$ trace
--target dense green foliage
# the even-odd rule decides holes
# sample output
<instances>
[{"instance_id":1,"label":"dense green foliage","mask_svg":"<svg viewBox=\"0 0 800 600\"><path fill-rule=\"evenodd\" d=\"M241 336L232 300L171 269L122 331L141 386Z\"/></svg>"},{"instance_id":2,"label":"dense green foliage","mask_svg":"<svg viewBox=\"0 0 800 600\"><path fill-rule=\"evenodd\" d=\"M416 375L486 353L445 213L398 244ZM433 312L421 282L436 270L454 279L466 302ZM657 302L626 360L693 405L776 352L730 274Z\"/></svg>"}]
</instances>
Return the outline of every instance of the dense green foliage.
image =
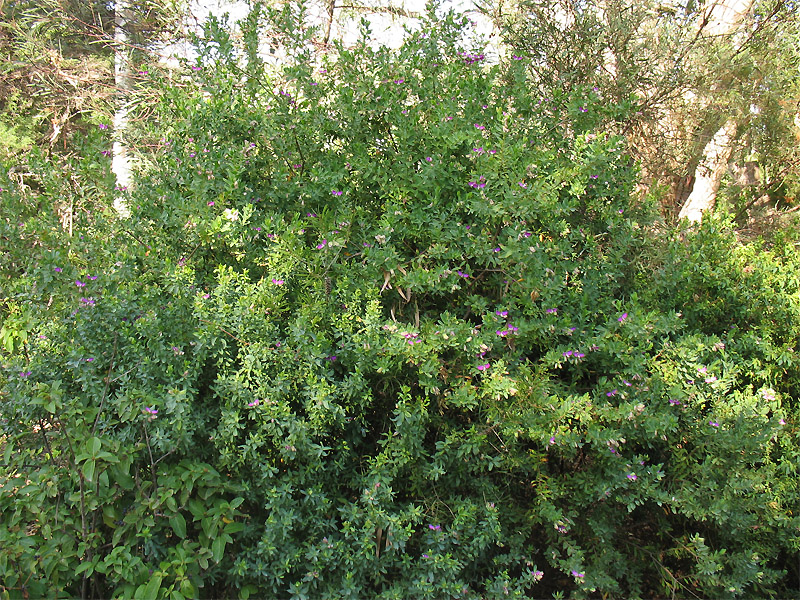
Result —
<instances>
[{"instance_id":1,"label":"dense green foliage","mask_svg":"<svg viewBox=\"0 0 800 600\"><path fill-rule=\"evenodd\" d=\"M114 218L105 127L89 133L70 180L48 170L47 159L34 157L36 186L3 181L2 343L0 513L0 595L4 597L478 598L525 597L787 597L800 589L800 494L798 472L800 258L790 234L770 248L738 244L725 220L709 219L696 229L667 231L648 202L632 201L638 174L621 138L605 134L600 124L625 112L599 89L576 87L547 97L532 91L524 55L488 67L480 49L462 45L465 19L434 16L396 52L359 45L315 65L291 6L279 14L251 13L239 48L223 24L212 22L195 63L178 76L153 72L161 102L136 134L154 146L128 199L132 217ZM280 73L269 75L255 49L256 31L267 23L277 28L290 58ZM74 204L69 232L46 207L66 198Z\"/></svg>"},{"instance_id":2,"label":"dense green foliage","mask_svg":"<svg viewBox=\"0 0 800 600\"><path fill-rule=\"evenodd\" d=\"M630 151L642 165L646 183L672 187L673 194L661 196L665 214L677 215L686 191L686 178L694 176L706 144L727 120L736 125L730 145L730 163L739 166L739 173L731 172L723 182L724 202L742 223L758 213L752 209L767 194L772 202L795 204L800 188L800 163L796 98L800 92L800 9L793 0L755 0L751 2L624 0L514 0L509 3L484 2L485 9L508 42L532 59L530 83L546 95L548 89L567 90L579 85L602 87L605 97L629 108L623 119L608 118L607 127L623 133L631 143ZM757 177L745 182L738 177L746 163ZM740 10L740 19L731 18Z\"/></svg>"}]
</instances>

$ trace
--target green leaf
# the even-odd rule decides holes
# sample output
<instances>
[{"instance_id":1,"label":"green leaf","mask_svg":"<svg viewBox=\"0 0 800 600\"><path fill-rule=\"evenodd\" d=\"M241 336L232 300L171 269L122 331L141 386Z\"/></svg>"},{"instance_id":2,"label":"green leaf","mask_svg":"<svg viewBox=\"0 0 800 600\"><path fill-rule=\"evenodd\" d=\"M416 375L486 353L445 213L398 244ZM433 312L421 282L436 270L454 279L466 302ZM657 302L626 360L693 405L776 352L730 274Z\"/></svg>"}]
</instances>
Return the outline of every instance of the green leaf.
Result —
<instances>
[{"instance_id":1,"label":"green leaf","mask_svg":"<svg viewBox=\"0 0 800 600\"><path fill-rule=\"evenodd\" d=\"M94 478L96 463L94 460L89 460L84 463L82 470L85 479L91 482Z\"/></svg>"},{"instance_id":2,"label":"green leaf","mask_svg":"<svg viewBox=\"0 0 800 600\"><path fill-rule=\"evenodd\" d=\"M231 523L227 523L223 529L224 533L229 534L236 533L242 531L245 527L244 523L238 522L233 522Z\"/></svg>"},{"instance_id":3,"label":"green leaf","mask_svg":"<svg viewBox=\"0 0 800 600\"><path fill-rule=\"evenodd\" d=\"M223 536L218 536L212 543L212 549L213 557L214 561L218 563L222 560L224 552L226 541Z\"/></svg>"},{"instance_id":4,"label":"green leaf","mask_svg":"<svg viewBox=\"0 0 800 600\"><path fill-rule=\"evenodd\" d=\"M173 529L178 536L183 539L186 537L186 523L184 517L179 513L169 519L170 524Z\"/></svg>"},{"instance_id":5,"label":"green leaf","mask_svg":"<svg viewBox=\"0 0 800 600\"><path fill-rule=\"evenodd\" d=\"M240 589L239 596L240 600L248 600L249 596L257 589L252 586L248 585Z\"/></svg>"},{"instance_id":6,"label":"green leaf","mask_svg":"<svg viewBox=\"0 0 800 600\"><path fill-rule=\"evenodd\" d=\"M87 444L89 446L90 452L93 456L96 456L102 447L102 443L100 439L96 437L92 437Z\"/></svg>"},{"instance_id":7,"label":"green leaf","mask_svg":"<svg viewBox=\"0 0 800 600\"><path fill-rule=\"evenodd\" d=\"M138 587L134 595L135 600L152 600L158 598L158 592L161 585L162 576L158 575L153 575L147 584L143 584Z\"/></svg>"},{"instance_id":8,"label":"green leaf","mask_svg":"<svg viewBox=\"0 0 800 600\"><path fill-rule=\"evenodd\" d=\"M93 571L93 565L94 567L93 561L87 561L82 563L75 569L74 574L77 575L85 571L89 571L86 576L91 576Z\"/></svg>"}]
</instances>

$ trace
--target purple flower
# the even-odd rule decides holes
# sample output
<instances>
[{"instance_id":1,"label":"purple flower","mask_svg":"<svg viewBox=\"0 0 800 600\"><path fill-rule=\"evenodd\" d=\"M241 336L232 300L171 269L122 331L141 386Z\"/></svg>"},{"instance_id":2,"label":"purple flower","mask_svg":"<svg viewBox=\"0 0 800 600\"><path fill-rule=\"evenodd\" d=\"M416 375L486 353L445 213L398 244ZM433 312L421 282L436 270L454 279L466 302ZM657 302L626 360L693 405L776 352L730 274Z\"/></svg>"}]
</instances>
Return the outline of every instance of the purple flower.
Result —
<instances>
[{"instance_id":1,"label":"purple flower","mask_svg":"<svg viewBox=\"0 0 800 600\"><path fill-rule=\"evenodd\" d=\"M551 444L551 445L555 443L555 436L552 436L549 440L549 444Z\"/></svg>"},{"instance_id":2,"label":"purple flower","mask_svg":"<svg viewBox=\"0 0 800 600\"><path fill-rule=\"evenodd\" d=\"M624 379L623 378L623 383L627 386L629 387L633 385L632 384L626 380Z\"/></svg>"},{"instance_id":3,"label":"purple flower","mask_svg":"<svg viewBox=\"0 0 800 600\"><path fill-rule=\"evenodd\" d=\"M92 306L95 305L95 301L92 297L88 298L83 297L79 300L83 303L88 306Z\"/></svg>"},{"instance_id":4,"label":"purple flower","mask_svg":"<svg viewBox=\"0 0 800 600\"><path fill-rule=\"evenodd\" d=\"M321 249L325 247L327 244L327 240L325 239L323 239L321 243L316 246L317 249Z\"/></svg>"},{"instance_id":5,"label":"purple flower","mask_svg":"<svg viewBox=\"0 0 800 600\"><path fill-rule=\"evenodd\" d=\"M55 267L54 271L55 270L57 272L62 272L62 268L58 267Z\"/></svg>"},{"instance_id":6,"label":"purple flower","mask_svg":"<svg viewBox=\"0 0 800 600\"><path fill-rule=\"evenodd\" d=\"M499 247L497 247L493 249L493 252L500 252L501 250L501 248Z\"/></svg>"},{"instance_id":7,"label":"purple flower","mask_svg":"<svg viewBox=\"0 0 800 600\"><path fill-rule=\"evenodd\" d=\"M260 400L258 399L256 399L246 405L249 407L253 407L257 406L260 402Z\"/></svg>"},{"instance_id":8,"label":"purple flower","mask_svg":"<svg viewBox=\"0 0 800 600\"><path fill-rule=\"evenodd\" d=\"M477 369L480 371L483 371L491 367L489 363L486 363L478 366L477 365Z\"/></svg>"},{"instance_id":9,"label":"purple flower","mask_svg":"<svg viewBox=\"0 0 800 600\"><path fill-rule=\"evenodd\" d=\"M86 358L85 361L88 362L93 362L94 360L94 358L90 357L91 358Z\"/></svg>"},{"instance_id":10,"label":"purple flower","mask_svg":"<svg viewBox=\"0 0 800 600\"><path fill-rule=\"evenodd\" d=\"M108 125L106 124L102 124L102 123L98 125L99 129L103 130L108 129Z\"/></svg>"},{"instance_id":11,"label":"purple flower","mask_svg":"<svg viewBox=\"0 0 800 600\"><path fill-rule=\"evenodd\" d=\"M598 179L599 175L595 174L591 175L590 177L593 179Z\"/></svg>"},{"instance_id":12,"label":"purple flower","mask_svg":"<svg viewBox=\"0 0 800 600\"><path fill-rule=\"evenodd\" d=\"M705 383L711 383L715 381L717 381L717 377L712 375L712 376L705 378Z\"/></svg>"},{"instance_id":13,"label":"purple flower","mask_svg":"<svg viewBox=\"0 0 800 600\"><path fill-rule=\"evenodd\" d=\"M20 378L26 378L32 374L32 372L30 371L26 371L24 372L20 372L19 375Z\"/></svg>"},{"instance_id":14,"label":"purple flower","mask_svg":"<svg viewBox=\"0 0 800 600\"><path fill-rule=\"evenodd\" d=\"M579 578L584 578L586 574L582 573L581 573L575 570L572 570L571 573L574 577Z\"/></svg>"},{"instance_id":15,"label":"purple flower","mask_svg":"<svg viewBox=\"0 0 800 600\"><path fill-rule=\"evenodd\" d=\"M143 412L154 416L158 414L158 410L154 408L150 407L145 407Z\"/></svg>"},{"instance_id":16,"label":"purple flower","mask_svg":"<svg viewBox=\"0 0 800 600\"><path fill-rule=\"evenodd\" d=\"M515 60L523 60L523 57L515 55L512 55L512 59Z\"/></svg>"},{"instance_id":17,"label":"purple flower","mask_svg":"<svg viewBox=\"0 0 800 600\"><path fill-rule=\"evenodd\" d=\"M425 161L426 160L428 162L432 162L432 157L426 157Z\"/></svg>"},{"instance_id":18,"label":"purple flower","mask_svg":"<svg viewBox=\"0 0 800 600\"><path fill-rule=\"evenodd\" d=\"M280 279L272 278L272 280L273 284L278 285L282 285L286 282L284 280Z\"/></svg>"},{"instance_id":19,"label":"purple flower","mask_svg":"<svg viewBox=\"0 0 800 600\"><path fill-rule=\"evenodd\" d=\"M496 311L496 313L495 314L502 317L506 317L508 315L508 311L506 310L504 311Z\"/></svg>"},{"instance_id":20,"label":"purple flower","mask_svg":"<svg viewBox=\"0 0 800 600\"><path fill-rule=\"evenodd\" d=\"M637 475L633 473L631 473L627 475L627 478L632 481L638 480L637 479Z\"/></svg>"},{"instance_id":21,"label":"purple flower","mask_svg":"<svg viewBox=\"0 0 800 600\"><path fill-rule=\"evenodd\" d=\"M523 188L527 188L527 184L523 182L518 182L518 185Z\"/></svg>"},{"instance_id":22,"label":"purple flower","mask_svg":"<svg viewBox=\"0 0 800 600\"><path fill-rule=\"evenodd\" d=\"M680 405L681 403L679 400L675 399L669 399L669 403L672 405Z\"/></svg>"},{"instance_id":23,"label":"purple flower","mask_svg":"<svg viewBox=\"0 0 800 600\"><path fill-rule=\"evenodd\" d=\"M88 279L93 281L97 279L99 277L97 276L89 276Z\"/></svg>"},{"instance_id":24,"label":"purple flower","mask_svg":"<svg viewBox=\"0 0 800 600\"><path fill-rule=\"evenodd\" d=\"M333 355L326 357L326 360L333 362L337 360L337 356Z\"/></svg>"},{"instance_id":25,"label":"purple flower","mask_svg":"<svg viewBox=\"0 0 800 600\"><path fill-rule=\"evenodd\" d=\"M76 286L79 287L84 287L87 285L79 280L76 280L75 283Z\"/></svg>"},{"instance_id":26,"label":"purple flower","mask_svg":"<svg viewBox=\"0 0 800 600\"><path fill-rule=\"evenodd\" d=\"M215 205L214 201L208 201L207 205L209 206L213 206Z\"/></svg>"},{"instance_id":27,"label":"purple flower","mask_svg":"<svg viewBox=\"0 0 800 600\"><path fill-rule=\"evenodd\" d=\"M337 196L341 196L343 192L341 191L336 190L332 190L331 193L332 195Z\"/></svg>"},{"instance_id":28,"label":"purple flower","mask_svg":"<svg viewBox=\"0 0 800 600\"><path fill-rule=\"evenodd\" d=\"M622 322L626 320L628 316L628 314L629 313L625 312L618 318L618 322Z\"/></svg>"},{"instance_id":29,"label":"purple flower","mask_svg":"<svg viewBox=\"0 0 800 600\"><path fill-rule=\"evenodd\" d=\"M547 314L556 314L558 310L557 308L549 308L545 310Z\"/></svg>"},{"instance_id":30,"label":"purple flower","mask_svg":"<svg viewBox=\"0 0 800 600\"><path fill-rule=\"evenodd\" d=\"M466 279L467 278L469 278L469 274L465 273L460 270L457 271L457 272L459 276L460 276Z\"/></svg>"},{"instance_id":31,"label":"purple flower","mask_svg":"<svg viewBox=\"0 0 800 600\"><path fill-rule=\"evenodd\" d=\"M436 531L441 530L441 526L439 525L428 524L430 525L428 526L430 530L434 530Z\"/></svg>"},{"instance_id":32,"label":"purple flower","mask_svg":"<svg viewBox=\"0 0 800 600\"><path fill-rule=\"evenodd\" d=\"M424 553L423 552L422 557L427 559L428 557L429 559L429 555Z\"/></svg>"},{"instance_id":33,"label":"purple flower","mask_svg":"<svg viewBox=\"0 0 800 600\"><path fill-rule=\"evenodd\" d=\"M571 357L573 355L573 351L566 351L568 352L564 352L563 355L565 357Z\"/></svg>"},{"instance_id":34,"label":"purple flower","mask_svg":"<svg viewBox=\"0 0 800 600\"><path fill-rule=\"evenodd\" d=\"M498 336L505 337L509 332L506 330L497 330L496 333Z\"/></svg>"},{"instance_id":35,"label":"purple flower","mask_svg":"<svg viewBox=\"0 0 800 600\"><path fill-rule=\"evenodd\" d=\"M485 127L481 125L477 124L474 124L474 127L479 130L485 130Z\"/></svg>"},{"instance_id":36,"label":"purple flower","mask_svg":"<svg viewBox=\"0 0 800 600\"><path fill-rule=\"evenodd\" d=\"M785 425L786 423L784 419L782 418L778 421L780 425ZM30 374L30 372L27 373Z\"/></svg>"},{"instance_id":37,"label":"purple flower","mask_svg":"<svg viewBox=\"0 0 800 600\"><path fill-rule=\"evenodd\" d=\"M713 427L719 427L720 425L718 422L714 421L709 421L709 425L710 425Z\"/></svg>"},{"instance_id":38,"label":"purple flower","mask_svg":"<svg viewBox=\"0 0 800 600\"><path fill-rule=\"evenodd\" d=\"M609 397L615 396L618 392L618 391L619 390L615 389L605 394Z\"/></svg>"}]
</instances>

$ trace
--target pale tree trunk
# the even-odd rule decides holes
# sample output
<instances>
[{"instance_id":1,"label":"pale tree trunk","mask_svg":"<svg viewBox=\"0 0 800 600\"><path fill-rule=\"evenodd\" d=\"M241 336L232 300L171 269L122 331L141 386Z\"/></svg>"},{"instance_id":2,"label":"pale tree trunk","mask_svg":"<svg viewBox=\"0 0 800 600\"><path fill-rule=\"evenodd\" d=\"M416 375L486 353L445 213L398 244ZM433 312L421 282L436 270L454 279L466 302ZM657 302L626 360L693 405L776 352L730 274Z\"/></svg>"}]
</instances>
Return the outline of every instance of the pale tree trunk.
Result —
<instances>
[{"instance_id":1,"label":"pale tree trunk","mask_svg":"<svg viewBox=\"0 0 800 600\"><path fill-rule=\"evenodd\" d=\"M132 20L133 12L128 0L116 0L115 7L115 84L119 98L117 109L114 116L114 140L112 150L112 171L116 178L116 197L114 203L114 208L121 217L126 218L130 216L130 211L124 196L124 191L130 187L132 181L131 168L131 162L129 150L123 139L127 128L131 106L129 95L132 89L132 79L130 55L130 38L127 31L128 25Z\"/></svg>"},{"instance_id":2,"label":"pale tree trunk","mask_svg":"<svg viewBox=\"0 0 800 600\"><path fill-rule=\"evenodd\" d=\"M686 218L692 222L700 221L703 214L714 207L718 191L732 153L732 143L737 125L729 118L718 131L710 139L705 146L700 160L695 172L695 184L690 194L684 203L679 214L679 219ZM754 4L754 0L722 0L711 4L707 11L707 33L717 36L735 35L737 30Z\"/></svg>"},{"instance_id":3,"label":"pale tree trunk","mask_svg":"<svg viewBox=\"0 0 800 600\"><path fill-rule=\"evenodd\" d=\"M722 179L727 169L732 150L731 143L735 134L736 126L732 120L728 120L705 146L703 158L695 172L696 178L691 193L684 203L679 214L679 219L687 218L691 222L701 221L703 213L713 208Z\"/></svg>"}]
</instances>

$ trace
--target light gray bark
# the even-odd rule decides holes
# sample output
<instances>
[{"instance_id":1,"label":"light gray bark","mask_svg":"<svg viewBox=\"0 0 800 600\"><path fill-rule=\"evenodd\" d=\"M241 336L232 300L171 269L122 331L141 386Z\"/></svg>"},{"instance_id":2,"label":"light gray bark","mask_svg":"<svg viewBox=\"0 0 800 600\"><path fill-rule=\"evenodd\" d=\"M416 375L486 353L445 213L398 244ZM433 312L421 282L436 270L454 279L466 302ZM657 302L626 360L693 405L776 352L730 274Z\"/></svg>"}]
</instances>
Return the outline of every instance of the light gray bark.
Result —
<instances>
[{"instance_id":1,"label":"light gray bark","mask_svg":"<svg viewBox=\"0 0 800 600\"><path fill-rule=\"evenodd\" d=\"M704 147L702 156L695 172L695 183L691 193L684 203L679 214L679 218L686 218L693 222L701 221L703 214L714 207L721 182L732 154L732 144L736 128L735 123L729 118ZM744 19L754 4L754 0L721 0L711 4L707 9L707 30L710 35L725 36L735 36Z\"/></svg>"},{"instance_id":2,"label":"light gray bark","mask_svg":"<svg viewBox=\"0 0 800 600\"><path fill-rule=\"evenodd\" d=\"M114 202L114 208L121 217L126 218L130 216L130 211L124 196L124 191L128 189L132 182L132 167L129 149L124 140L131 108L130 93L132 89L132 79L130 53L130 38L127 28L133 17L133 13L129 0L116 0L115 7L115 84L118 96L118 103L114 118L114 140L112 150L112 171L116 178L116 187L117 193Z\"/></svg>"}]
</instances>

